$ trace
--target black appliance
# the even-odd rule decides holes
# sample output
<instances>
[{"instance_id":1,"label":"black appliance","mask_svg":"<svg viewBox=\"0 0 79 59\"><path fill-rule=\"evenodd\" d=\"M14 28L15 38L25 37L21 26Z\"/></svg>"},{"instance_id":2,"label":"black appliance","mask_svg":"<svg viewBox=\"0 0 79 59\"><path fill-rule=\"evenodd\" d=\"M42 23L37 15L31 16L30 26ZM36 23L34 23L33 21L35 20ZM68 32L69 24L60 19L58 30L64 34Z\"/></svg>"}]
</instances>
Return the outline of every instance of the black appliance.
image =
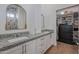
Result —
<instances>
[{"instance_id":1,"label":"black appliance","mask_svg":"<svg viewBox=\"0 0 79 59\"><path fill-rule=\"evenodd\" d=\"M58 34L59 38L58 41L59 41L70 44L75 44L73 41L73 26L72 25L64 24L60 24L59 26L59 30Z\"/></svg>"}]
</instances>

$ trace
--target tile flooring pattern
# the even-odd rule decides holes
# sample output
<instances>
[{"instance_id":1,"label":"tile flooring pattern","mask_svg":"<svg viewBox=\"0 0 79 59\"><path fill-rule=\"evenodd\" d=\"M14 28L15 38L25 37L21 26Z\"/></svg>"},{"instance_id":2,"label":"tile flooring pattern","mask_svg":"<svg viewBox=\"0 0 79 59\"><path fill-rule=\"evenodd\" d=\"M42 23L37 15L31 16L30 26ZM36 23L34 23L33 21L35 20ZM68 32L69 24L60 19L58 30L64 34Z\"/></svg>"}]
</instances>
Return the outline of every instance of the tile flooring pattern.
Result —
<instances>
[{"instance_id":1,"label":"tile flooring pattern","mask_svg":"<svg viewBox=\"0 0 79 59\"><path fill-rule=\"evenodd\" d=\"M74 45L66 44L67 43L58 42L57 45L58 46L52 47L45 53L48 54L77 54L78 52L78 46Z\"/></svg>"}]
</instances>

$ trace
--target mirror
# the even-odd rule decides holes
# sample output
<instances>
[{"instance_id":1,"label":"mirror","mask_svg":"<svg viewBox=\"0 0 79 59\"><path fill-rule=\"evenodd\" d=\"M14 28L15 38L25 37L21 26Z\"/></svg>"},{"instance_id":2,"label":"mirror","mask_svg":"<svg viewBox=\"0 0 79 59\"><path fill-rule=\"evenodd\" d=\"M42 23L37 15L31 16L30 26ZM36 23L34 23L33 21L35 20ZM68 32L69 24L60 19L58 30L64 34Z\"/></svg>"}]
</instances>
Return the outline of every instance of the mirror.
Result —
<instances>
[{"instance_id":1,"label":"mirror","mask_svg":"<svg viewBox=\"0 0 79 59\"><path fill-rule=\"evenodd\" d=\"M5 29L8 30L13 30L22 29L26 29L27 28L26 23L26 12L21 6L14 4L8 6L6 12L7 10L7 14L6 17L7 15L6 20Z\"/></svg>"}]
</instances>

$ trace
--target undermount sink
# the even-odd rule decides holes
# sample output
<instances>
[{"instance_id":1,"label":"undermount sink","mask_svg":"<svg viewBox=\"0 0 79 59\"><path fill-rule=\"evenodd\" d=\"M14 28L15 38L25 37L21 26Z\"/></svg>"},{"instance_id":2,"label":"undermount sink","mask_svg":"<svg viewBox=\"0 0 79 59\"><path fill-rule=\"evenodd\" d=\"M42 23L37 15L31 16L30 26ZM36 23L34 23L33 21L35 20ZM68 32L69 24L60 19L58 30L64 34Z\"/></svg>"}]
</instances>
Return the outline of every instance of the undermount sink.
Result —
<instances>
[{"instance_id":1,"label":"undermount sink","mask_svg":"<svg viewBox=\"0 0 79 59\"><path fill-rule=\"evenodd\" d=\"M29 37L20 37L16 38L8 40L9 43L17 42L18 41L29 39Z\"/></svg>"}]
</instances>

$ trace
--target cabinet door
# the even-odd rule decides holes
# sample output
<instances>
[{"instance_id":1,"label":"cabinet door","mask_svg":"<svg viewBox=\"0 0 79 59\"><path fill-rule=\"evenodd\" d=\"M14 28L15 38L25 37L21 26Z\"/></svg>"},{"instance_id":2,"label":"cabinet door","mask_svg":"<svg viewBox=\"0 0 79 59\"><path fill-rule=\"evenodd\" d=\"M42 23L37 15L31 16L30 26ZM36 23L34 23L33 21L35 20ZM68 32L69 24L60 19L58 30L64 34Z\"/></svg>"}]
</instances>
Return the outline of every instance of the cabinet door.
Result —
<instances>
[{"instance_id":1,"label":"cabinet door","mask_svg":"<svg viewBox=\"0 0 79 59\"><path fill-rule=\"evenodd\" d=\"M40 38L36 40L36 54L41 54L41 39Z\"/></svg>"},{"instance_id":2,"label":"cabinet door","mask_svg":"<svg viewBox=\"0 0 79 59\"><path fill-rule=\"evenodd\" d=\"M56 38L55 40L54 38L54 34L52 32L51 37L51 45L52 45L56 46L57 44Z\"/></svg>"},{"instance_id":3,"label":"cabinet door","mask_svg":"<svg viewBox=\"0 0 79 59\"><path fill-rule=\"evenodd\" d=\"M44 39L44 44L45 48L44 46L44 52L46 52L47 48L47 42L48 44L47 39L46 37L48 36L45 36Z\"/></svg>"},{"instance_id":4,"label":"cabinet door","mask_svg":"<svg viewBox=\"0 0 79 59\"><path fill-rule=\"evenodd\" d=\"M49 48L51 45L51 35L47 36L50 38L48 38L49 40Z\"/></svg>"},{"instance_id":5,"label":"cabinet door","mask_svg":"<svg viewBox=\"0 0 79 59\"><path fill-rule=\"evenodd\" d=\"M41 50L40 48L41 52L41 53L45 53L47 49L51 46L51 42L50 35L45 35L47 36L44 36L40 38L41 42Z\"/></svg>"},{"instance_id":6,"label":"cabinet door","mask_svg":"<svg viewBox=\"0 0 79 59\"><path fill-rule=\"evenodd\" d=\"M17 46L11 49L4 51L0 52L0 54L22 54L22 44L21 46Z\"/></svg>"},{"instance_id":7,"label":"cabinet door","mask_svg":"<svg viewBox=\"0 0 79 59\"><path fill-rule=\"evenodd\" d=\"M46 35L48 36L45 36L46 42L46 49L47 49L51 46L51 42L50 35Z\"/></svg>"},{"instance_id":8,"label":"cabinet door","mask_svg":"<svg viewBox=\"0 0 79 59\"><path fill-rule=\"evenodd\" d=\"M26 54L26 43L25 43L23 44L22 45L22 54Z\"/></svg>"},{"instance_id":9,"label":"cabinet door","mask_svg":"<svg viewBox=\"0 0 79 59\"><path fill-rule=\"evenodd\" d=\"M46 50L46 41L45 36L40 38L41 42L41 53L44 53Z\"/></svg>"},{"instance_id":10,"label":"cabinet door","mask_svg":"<svg viewBox=\"0 0 79 59\"><path fill-rule=\"evenodd\" d=\"M26 44L26 54L35 54L36 52L36 43L35 45L36 41L37 40L32 40L34 41L31 41L27 43Z\"/></svg>"}]
</instances>

